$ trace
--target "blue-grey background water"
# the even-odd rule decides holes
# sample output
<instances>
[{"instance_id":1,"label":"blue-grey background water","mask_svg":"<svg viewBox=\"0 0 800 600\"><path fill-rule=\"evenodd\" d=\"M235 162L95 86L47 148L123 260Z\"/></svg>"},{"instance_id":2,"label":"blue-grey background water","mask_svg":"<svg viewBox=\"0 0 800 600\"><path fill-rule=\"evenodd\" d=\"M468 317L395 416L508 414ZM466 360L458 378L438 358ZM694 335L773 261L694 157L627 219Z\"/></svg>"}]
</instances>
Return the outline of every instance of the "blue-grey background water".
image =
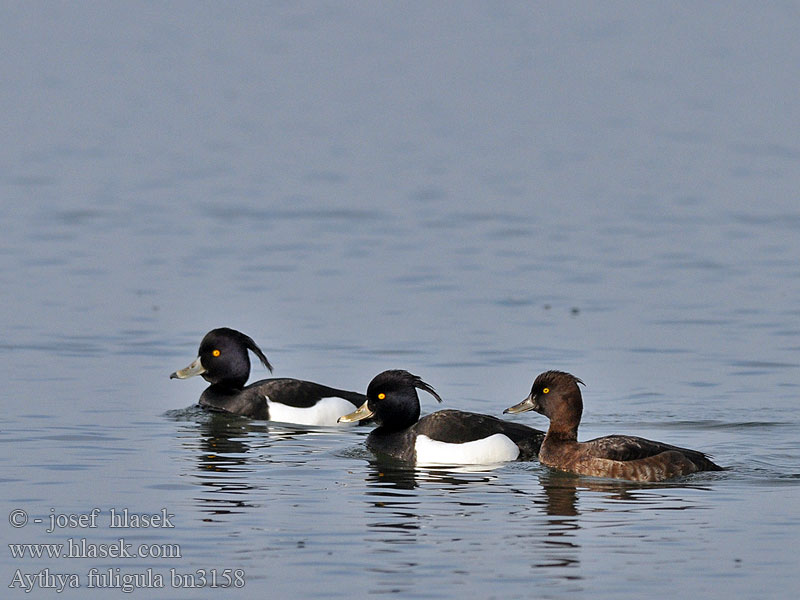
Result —
<instances>
[{"instance_id":1,"label":"blue-grey background water","mask_svg":"<svg viewBox=\"0 0 800 600\"><path fill-rule=\"evenodd\" d=\"M800 332L800 36L800 11L794 3L266 2L4 2L0 22L0 297L2 301L2 566L4 597L24 597L14 574L76 573L82 587L59 598L121 597L121 590L87 589L87 572L163 575L165 587L135 592L152 598L338 598L364 596L498 598L793 597L798 588ZM168 380L169 373L191 362L203 333L217 326L237 327L259 341L280 376L296 376L362 392L375 373L406 367L436 386L448 407L497 414L526 395L537 372L553 368L571 371L587 382L581 438L629 432L706 451L731 469L658 485L636 485L560 475L533 462L471 472L395 469L375 462L363 445L368 428L308 429L203 414L192 408L205 382ZM8 543L113 543L121 537L134 544L178 544L181 558L14 558ZM169 569L182 574L242 569L244 589L174 588ZM107 523L109 509L173 514L173 528L113 530ZM87 513L101 508L98 526L46 530L50 515ZM13 528L7 515L23 509L28 525ZM543 428L544 417L530 413L513 418ZM56 591L36 588L31 597L56 597Z\"/></svg>"}]
</instances>

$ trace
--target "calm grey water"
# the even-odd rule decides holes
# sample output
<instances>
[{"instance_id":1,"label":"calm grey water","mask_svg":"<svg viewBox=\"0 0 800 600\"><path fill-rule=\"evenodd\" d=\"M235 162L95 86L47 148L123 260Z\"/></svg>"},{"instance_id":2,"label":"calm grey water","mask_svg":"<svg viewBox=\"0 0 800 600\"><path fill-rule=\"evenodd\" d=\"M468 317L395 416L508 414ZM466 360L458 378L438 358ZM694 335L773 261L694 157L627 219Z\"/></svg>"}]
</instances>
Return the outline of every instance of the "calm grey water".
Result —
<instances>
[{"instance_id":1,"label":"calm grey water","mask_svg":"<svg viewBox=\"0 0 800 600\"><path fill-rule=\"evenodd\" d=\"M2 587L4 597L114 598L126 596L121 589L87 588L92 569L121 586L123 574L141 576L135 596L150 598L342 598L392 595L417 598L793 598L800 584L796 547L800 541L800 324L800 70L800 10L792 3L699 4L472 2L413 3L104 3L5 2L0 21L0 298L2 302ZM525 396L538 371L567 369L586 381L583 437L627 432L707 451L730 470L652 486L566 476L528 462L469 472L407 469L376 463L363 445L367 428L311 429L202 414L192 407L204 383L169 381L168 374L192 360L203 333L216 326L238 327L260 342L280 376L296 376L361 391L384 368L407 368L436 386L448 406L495 414ZM9 544L117 544L120 538L157 556L76 558L15 556ZM172 527L112 529L109 510L167 514ZM22 591L17 574L36 575L39 587L49 573L76 574L80 589ZM48 532L50 516L90 514L100 508L94 529L85 521ZM210 589L234 574L241 570L244 588ZM514 418L544 428L543 417L527 413Z\"/></svg>"}]
</instances>

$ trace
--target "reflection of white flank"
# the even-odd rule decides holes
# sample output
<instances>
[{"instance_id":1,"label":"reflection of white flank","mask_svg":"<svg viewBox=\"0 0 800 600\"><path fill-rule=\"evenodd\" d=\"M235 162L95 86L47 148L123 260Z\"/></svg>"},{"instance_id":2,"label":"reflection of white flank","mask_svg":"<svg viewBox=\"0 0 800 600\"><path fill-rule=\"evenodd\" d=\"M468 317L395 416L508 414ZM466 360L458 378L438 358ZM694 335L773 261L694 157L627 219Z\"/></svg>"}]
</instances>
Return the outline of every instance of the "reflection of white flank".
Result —
<instances>
[{"instance_id":1,"label":"reflection of white flank","mask_svg":"<svg viewBox=\"0 0 800 600\"><path fill-rule=\"evenodd\" d=\"M355 406L345 399L334 397L323 398L313 406L308 408L299 408L272 401L266 396L269 418L273 421L305 425L336 425L338 418L353 411Z\"/></svg>"},{"instance_id":2,"label":"reflection of white flank","mask_svg":"<svg viewBox=\"0 0 800 600\"><path fill-rule=\"evenodd\" d=\"M415 445L417 465L448 465L471 464L490 464L515 460L519 454L519 448L513 441L503 434L498 433L482 439L463 443L449 443L433 440L423 435L417 436Z\"/></svg>"}]
</instances>

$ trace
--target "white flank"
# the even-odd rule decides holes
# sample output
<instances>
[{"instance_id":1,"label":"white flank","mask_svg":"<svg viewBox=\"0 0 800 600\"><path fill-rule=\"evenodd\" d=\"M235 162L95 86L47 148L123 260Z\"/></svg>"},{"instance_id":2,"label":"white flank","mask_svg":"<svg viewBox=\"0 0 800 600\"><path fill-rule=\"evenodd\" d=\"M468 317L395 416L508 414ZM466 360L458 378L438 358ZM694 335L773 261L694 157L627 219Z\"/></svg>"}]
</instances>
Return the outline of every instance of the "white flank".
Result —
<instances>
[{"instance_id":1,"label":"white flank","mask_svg":"<svg viewBox=\"0 0 800 600\"><path fill-rule=\"evenodd\" d=\"M519 454L519 448L513 441L503 434L498 433L482 439L463 443L449 443L433 440L423 435L417 436L415 444L417 465L453 465L476 464L490 464L516 460Z\"/></svg>"},{"instance_id":2,"label":"white flank","mask_svg":"<svg viewBox=\"0 0 800 600\"><path fill-rule=\"evenodd\" d=\"M323 398L313 406L308 408L299 408L272 401L266 397L270 420L280 422L307 425L337 425L338 418L353 411L355 406L345 399L336 397Z\"/></svg>"}]
</instances>

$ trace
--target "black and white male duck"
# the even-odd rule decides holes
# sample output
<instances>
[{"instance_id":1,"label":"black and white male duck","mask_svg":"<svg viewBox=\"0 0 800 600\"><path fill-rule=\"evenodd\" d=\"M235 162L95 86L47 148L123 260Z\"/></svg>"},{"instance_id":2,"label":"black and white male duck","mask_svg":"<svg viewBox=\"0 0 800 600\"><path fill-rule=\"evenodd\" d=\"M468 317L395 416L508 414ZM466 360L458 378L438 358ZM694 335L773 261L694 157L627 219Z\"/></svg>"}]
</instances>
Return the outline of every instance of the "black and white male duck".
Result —
<instances>
[{"instance_id":1,"label":"black and white male duck","mask_svg":"<svg viewBox=\"0 0 800 600\"><path fill-rule=\"evenodd\" d=\"M218 328L207 333L200 344L197 358L187 367L171 374L170 378L185 379L199 374L210 384L200 397L199 405L209 410L227 412L248 417L306 425L335 425L339 417L350 412L365 401L366 397L359 393L332 388L313 382L284 378L264 379L245 386L250 374L250 362L248 351L252 351L271 373L272 367L263 352L249 336L231 328Z\"/></svg>"},{"instance_id":2,"label":"black and white male duck","mask_svg":"<svg viewBox=\"0 0 800 600\"><path fill-rule=\"evenodd\" d=\"M701 471L718 471L723 469L717 465L704 453L638 437L622 435L611 435L583 442L577 442L577 433L581 418L583 406L581 392L578 385L584 382L569 373L558 371L547 371L537 376L528 397L520 403L505 410L504 413L518 413L533 410L542 414L550 420L549 428L540 449L538 457L542 464L558 469L584 475L615 478L637 481L660 481Z\"/></svg>"},{"instance_id":3,"label":"black and white male duck","mask_svg":"<svg viewBox=\"0 0 800 600\"><path fill-rule=\"evenodd\" d=\"M372 452L419 465L462 465L491 464L516 460L529 460L536 457L544 435L542 431L487 415L455 410L442 410L420 418L420 405L417 389L425 391L441 403L441 398L433 388L418 377L404 370L388 370L377 375L368 386L366 400L357 411L339 418L342 423L372 418L379 426L367 436L366 445Z\"/></svg>"}]
</instances>

